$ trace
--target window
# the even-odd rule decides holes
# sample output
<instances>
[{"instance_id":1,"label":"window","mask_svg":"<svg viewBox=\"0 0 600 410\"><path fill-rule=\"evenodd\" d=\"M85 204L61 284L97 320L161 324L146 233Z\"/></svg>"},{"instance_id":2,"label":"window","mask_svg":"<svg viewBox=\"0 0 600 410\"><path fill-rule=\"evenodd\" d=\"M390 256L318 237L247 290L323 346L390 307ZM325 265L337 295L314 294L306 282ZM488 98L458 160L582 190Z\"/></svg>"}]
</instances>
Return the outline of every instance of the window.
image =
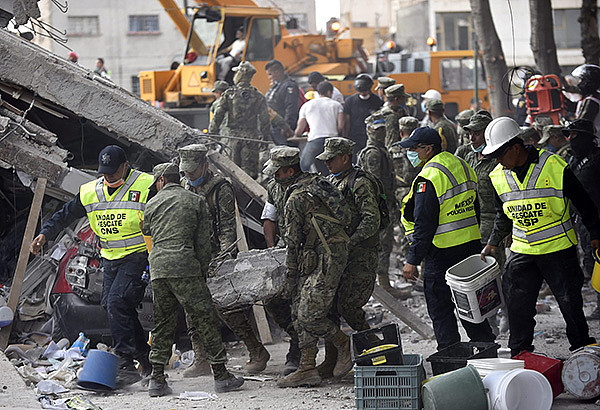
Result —
<instances>
[{"instance_id":1,"label":"window","mask_svg":"<svg viewBox=\"0 0 600 410\"><path fill-rule=\"evenodd\" d=\"M472 49L472 44L473 32L470 13L436 13L436 34L439 50L467 50Z\"/></svg>"},{"instance_id":2,"label":"window","mask_svg":"<svg viewBox=\"0 0 600 410\"><path fill-rule=\"evenodd\" d=\"M554 35L557 48L579 48L581 44L581 40L580 23L577 21L581 13L580 9L554 9L553 13Z\"/></svg>"},{"instance_id":3,"label":"window","mask_svg":"<svg viewBox=\"0 0 600 410\"><path fill-rule=\"evenodd\" d=\"M140 80L138 76L137 75L135 76L131 76L131 90L134 95L140 96Z\"/></svg>"},{"instance_id":4,"label":"window","mask_svg":"<svg viewBox=\"0 0 600 410\"><path fill-rule=\"evenodd\" d=\"M246 53L245 55L247 60L252 61L260 61L273 59L273 20L269 18L256 18L252 20Z\"/></svg>"},{"instance_id":5,"label":"window","mask_svg":"<svg viewBox=\"0 0 600 410\"><path fill-rule=\"evenodd\" d=\"M68 35L73 36L96 36L100 34L99 27L99 16L69 16L67 23L68 30L67 28Z\"/></svg>"},{"instance_id":6,"label":"window","mask_svg":"<svg viewBox=\"0 0 600 410\"><path fill-rule=\"evenodd\" d=\"M442 89L447 91L452 90L466 90L474 88L474 62L472 58L464 58L460 59L445 59L441 61ZM483 89L487 87L481 61L478 61L478 88Z\"/></svg>"},{"instance_id":7,"label":"window","mask_svg":"<svg viewBox=\"0 0 600 410\"><path fill-rule=\"evenodd\" d=\"M352 23L352 27L355 28L364 28L368 27L368 23L366 22L361 22L353 21Z\"/></svg>"},{"instance_id":8,"label":"window","mask_svg":"<svg viewBox=\"0 0 600 410\"><path fill-rule=\"evenodd\" d=\"M159 28L158 15L130 15L129 18L129 33L154 34L159 33Z\"/></svg>"},{"instance_id":9,"label":"window","mask_svg":"<svg viewBox=\"0 0 600 410\"><path fill-rule=\"evenodd\" d=\"M292 19L292 18L296 20L296 28L301 30L308 31L308 15L305 13L286 13L286 17L290 19Z\"/></svg>"}]
</instances>

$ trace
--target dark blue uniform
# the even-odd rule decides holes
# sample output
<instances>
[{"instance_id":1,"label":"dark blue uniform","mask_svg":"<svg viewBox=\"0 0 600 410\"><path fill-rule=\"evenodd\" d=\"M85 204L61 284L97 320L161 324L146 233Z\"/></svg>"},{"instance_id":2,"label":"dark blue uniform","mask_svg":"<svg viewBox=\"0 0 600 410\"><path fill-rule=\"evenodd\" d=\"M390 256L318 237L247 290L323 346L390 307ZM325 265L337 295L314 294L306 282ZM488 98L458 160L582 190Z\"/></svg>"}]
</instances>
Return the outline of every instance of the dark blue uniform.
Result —
<instances>
[{"instance_id":1,"label":"dark blue uniform","mask_svg":"<svg viewBox=\"0 0 600 410\"><path fill-rule=\"evenodd\" d=\"M280 81L275 82L267 92L265 96L269 107L271 108L284 118L292 130L296 129L299 113L299 87L295 81L286 74ZM271 131L275 145L286 145L286 138L282 135L279 128L272 127Z\"/></svg>"}]
</instances>

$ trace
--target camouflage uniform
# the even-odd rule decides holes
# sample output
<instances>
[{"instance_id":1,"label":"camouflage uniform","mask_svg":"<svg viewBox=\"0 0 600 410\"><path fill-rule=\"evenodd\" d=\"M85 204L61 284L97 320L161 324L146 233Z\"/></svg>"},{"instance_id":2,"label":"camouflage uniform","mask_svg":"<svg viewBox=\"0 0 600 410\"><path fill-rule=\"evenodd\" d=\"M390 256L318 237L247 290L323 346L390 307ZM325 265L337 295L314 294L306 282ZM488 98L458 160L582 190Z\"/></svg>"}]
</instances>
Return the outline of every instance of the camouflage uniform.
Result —
<instances>
[{"instance_id":1,"label":"camouflage uniform","mask_svg":"<svg viewBox=\"0 0 600 410\"><path fill-rule=\"evenodd\" d=\"M464 159L467 154L471 151L470 139L469 132L462 128L469 123L470 119L474 114L474 110L468 109L460 112L455 118L458 124L458 147L454 154L459 157Z\"/></svg>"},{"instance_id":2,"label":"camouflage uniform","mask_svg":"<svg viewBox=\"0 0 600 410\"><path fill-rule=\"evenodd\" d=\"M570 145L561 131L565 128L561 125L547 125L543 127L543 138L538 142L538 146L545 147L551 137L557 135L564 140L564 144L560 147L556 149L555 153L565 160L568 165L571 160L573 155L570 148Z\"/></svg>"},{"instance_id":3,"label":"camouflage uniform","mask_svg":"<svg viewBox=\"0 0 600 410\"><path fill-rule=\"evenodd\" d=\"M208 238L205 233L209 228L206 202L202 197L187 191L175 183L168 183L146 204L143 228L143 234L152 236L153 246L149 259L153 293L155 327L152 332L152 340L150 358L153 368L152 378L164 383L164 368L170 357L176 329L178 311L181 304L190 320L198 330L217 380L227 378L229 374L223 365L227 359L219 330L219 322L205 278L210 258L210 246ZM157 180L159 176L180 175L177 166L173 164L159 164L152 170Z\"/></svg>"},{"instance_id":4,"label":"camouflage uniform","mask_svg":"<svg viewBox=\"0 0 600 410\"><path fill-rule=\"evenodd\" d=\"M200 195L206 199L211 223L210 235L211 253L211 274L216 267L217 262L228 259L235 258L237 254L237 236L236 227L235 196L231 183L222 176L207 170L202 184L196 187L192 186L187 178L182 179L182 185L188 190ZM250 354L250 363L264 352L265 348L256 336L247 316L247 309L243 310L225 311L220 312L225 322L238 338L244 342ZM183 171L192 172L202 163L206 161L207 147L201 144L194 144L182 148L178 150L181 159L179 168ZM192 324L188 320L188 330L195 352L202 354L203 346L201 339Z\"/></svg>"},{"instance_id":5,"label":"camouflage uniform","mask_svg":"<svg viewBox=\"0 0 600 410\"><path fill-rule=\"evenodd\" d=\"M370 122L380 119L385 119L386 129L385 145L387 149L391 149L392 145L400 140L399 119L407 115L406 110L402 107L395 108L387 101L380 109L366 119L370 118L370 120L365 120L368 128ZM385 93L388 98L395 97L408 97L409 95L405 93L403 84L396 84L386 88Z\"/></svg>"},{"instance_id":6,"label":"camouflage uniform","mask_svg":"<svg viewBox=\"0 0 600 410\"><path fill-rule=\"evenodd\" d=\"M326 178L342 192L346 201L352 209L352 217L351 222L346 231L350 238L348 253L348 262L342 275L337 293L337 301L333 313L337 321L337 314L341 315L356 332L369 329L362 307L367 303L372 293L375 283L379 249L379 237L380 215L378 202L380 194L378 185L371 174L367 174L359 168L352 167L338 175L331 174ZM355 143L347 138L326 138L323 152L315 158L326 161L340 155L352 155ZM352 189L349 185L351 177L355 180Z\"/></svg>"},{"instance_id":7,"label":"camouflage uniform","mask_svg":"<svg viewBox=\"0 0 600 410\"><path fill-rule=\"evenodd\" d=\"M394 172L394 166L391 155L386 149L384 145L385 131L385 123L381 120L375 120L367 129L368 142L366 147L358 153L357 165L364 170L378 177L382 183L385 190L384 193L390 215L390 224L384 229L379 232L379 237L381 249L379 253L379 258L377 272L379 279L379 284L387 290L392 290L389 281L389 276L390 256L393 249L394 238L393 233L394 227L399 221L399 213L398 204L396 200L396 178Z\"/></svg>"},{"instance_id":8,"label":"camouflage uniform","mask_svg":"<svg viewBox=\"0 0 600 410\"><path fill-rule=\"evenodd\" d=\"M396 80L389 77L378 77L377 80L377 86L375 87L375 91L379 93L378 94L385 102L385 90L396 83Z\"/></svg>"},{"instance_id":9,"label":"camouflage uniform","mask_svg":"<svg viewBox=\"0 0 600 410\"><path fill-rule=\"evenodd\" d=\"M432 128L438 132L442 140L442 149L454 154L458 146L458 139L456 125L445 116L443 102L437 99L431 99L427 101L427 110L442 115L433 125Z\"/></svg>"},{"instance_id":10,"label":"camouflage uniform","mask_svg":"<svg viewBox=\"0 0 600 410\"><path fill-rule=\"evenodd\" d=\"M237 72L234 77L235 86L231 87L222 94L215 109L215 113L209 127L209 133L218 134L226 114L228 115L227 124L232 136L250 139L261 139L265 140L270 138L270 119L265 97L254 87L249 83L256 70L249 62L242 62L239 66L232 69ZM258 177L258 161L259 145L248 141L234 140L230 143L233 153L233 161L238 165L249 175L253 178Z\"/></svg>"},{"instance_id":11,"label":"camouflage uniform","mask_svg":"<svg viewBox=\"0 0 600 410\"><path fill-rule=\"evenodd\" d=\"M218 80L213 84L213 88L212 92L219 91L223 92L229 88L229 84L225 81ZM220 130L220 135L224 136L231 135L229 129L227 125L227 114L225 117L221 125ZM220 96L211 104L210 109L210 117L211 121L214 116L218 101L220 100ZM222 139L224 143L228 143L228 139Z\"/></svg>"},{"instance_id":12,"label":"camouflage uniform","mask_svg":"<svg viewBox=\"0 0 600 410\"><path fill-rule=\"evenodd\" d=\"M278 181L286 190L284 200L284 212L287 249L286 264L288 271L286 277L287 293L292 296L292 309L296 329L298 330L302 355L299 369L278 383L283 387L297 386L303 384L319 384L321 380L316 369L317 340L322 337L333 343L339 351L338 360L334 374L339 371L340 375L348 372L352 366L349 349L349 339L328 316L331 310L343 271L347 263L349 238L344 231L344 226L349 223L351 212L342 195L332 184L319 175L299 172L288 180ZM294 149L294 155L288 155L290 148L277 151L278 146L272 150L264 172L269 175L274 173L281 168L299 162L299 151Z\"/></svg>"}]
</instances>

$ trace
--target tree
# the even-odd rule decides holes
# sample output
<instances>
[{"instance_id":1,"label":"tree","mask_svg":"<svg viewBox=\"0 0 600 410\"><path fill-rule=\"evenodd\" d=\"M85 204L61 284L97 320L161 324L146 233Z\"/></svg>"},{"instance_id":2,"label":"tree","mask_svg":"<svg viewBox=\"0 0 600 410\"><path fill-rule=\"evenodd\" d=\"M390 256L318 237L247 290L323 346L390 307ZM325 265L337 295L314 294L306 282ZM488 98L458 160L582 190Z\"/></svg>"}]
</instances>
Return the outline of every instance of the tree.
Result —
<instances>
[{"instance_id":1,"label":"tree","mask_svg":"<svg viewBox=\"0 0 600 410\"><path fill-rule=\"evenodd\" d=\"M579 20L581 27L581 47L586 64L591 64L600 65L600 39L598 33L598 28L597 13L598 9L597 4L597 0L582 0L581 14Z\"/></svg>"},{"instance_id":2,"label":"tree","mask_svg":"<svg viewBox=\"0 0 600 410\"><path fill-rule=\"evenodd\" d=\"M538 70L545 74L555 74L561 77L561 70L558 61L554 36L553 26L552 7L551 0L529 0L531 28L530 46L534 56L534 60Z\"/></svg>"},{"instance_id":3,"label":"tree","mask_svg":"<svg viewBox=\"0 0 600 410\"><path fill-rule=\"evenodd\" d=\"M508 89L507 67L501 43L496 30L492 17L489 4L489 0L470 0L473 22L474 26L482 52L483 62L487 78L486 77L492 113L495 117L504 116L512 116L514 110L513 105L509 97L506 93Z\"/></svg>"}]
</instances>

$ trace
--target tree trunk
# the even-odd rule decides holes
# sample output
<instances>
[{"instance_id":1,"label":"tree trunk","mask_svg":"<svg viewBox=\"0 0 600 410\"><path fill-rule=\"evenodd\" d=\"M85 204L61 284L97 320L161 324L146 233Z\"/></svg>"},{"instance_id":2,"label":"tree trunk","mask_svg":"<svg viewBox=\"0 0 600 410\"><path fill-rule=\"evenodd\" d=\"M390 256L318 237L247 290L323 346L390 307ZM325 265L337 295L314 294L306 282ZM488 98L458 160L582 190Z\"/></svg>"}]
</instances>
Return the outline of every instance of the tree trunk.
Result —
<instances>
[{"instance_id":1,"label":"tree trunk","mask_svg":"<svg viewBox=\"0 0 600 410\"><path fill-rule=\"evenodd\" d=\"M512 102L504 90L508 90L507 67L501 43L495 28L490 9L489 0L470 0L474 27L481 47L492 113L495 117L504 116L512 116L514 110Z\"/></svg>"},{"instance_id":2,"label":"tree trunk","mask_svg":"<svg viewBox=\"0 0 600 410\"><path fill-rule=\"evenodd\" d=\"M536 66L543 74L555 74L561 77L561 70L558 62L553 30L553 21L551 0L529 0L529 4L531 20L531 30L530 45L533 53Z\"/></svg>"},{"instance_id":3,"label":"tree trunk","mask_svg":"<svg viewBox=\"0 0 600 410\"><path fill-rule=\"evenodd\" d=\"M582 0L581 15L578 21L581 23L581 47L586 64L591 64L600 65L600 39L598 34L597 7L597 0Z\"/></svg>"}]
</instances>

